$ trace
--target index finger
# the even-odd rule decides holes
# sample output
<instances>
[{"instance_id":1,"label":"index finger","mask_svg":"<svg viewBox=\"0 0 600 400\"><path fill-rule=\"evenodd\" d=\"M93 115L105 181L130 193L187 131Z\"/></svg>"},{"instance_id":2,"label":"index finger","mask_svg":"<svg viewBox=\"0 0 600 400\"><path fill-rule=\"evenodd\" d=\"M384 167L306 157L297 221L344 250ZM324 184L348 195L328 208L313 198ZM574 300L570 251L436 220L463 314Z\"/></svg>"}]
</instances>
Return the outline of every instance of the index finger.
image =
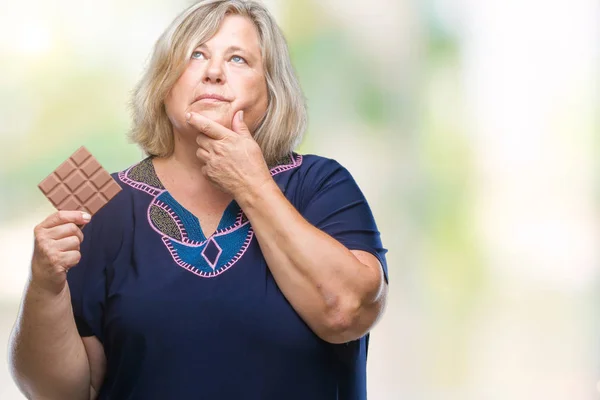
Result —
<instances>
[{"instance_id":1,"label":"index finger","mask_svg":"<svg viewBox=\"0 0 600 400\"><path fill-rule=\"evenodd\" d=\"M218 140L225 138L233 132L216 122L200 114L195 113L191 112L186 115L187 123L193 126L199 131L205 135L213 139Z\"/></svg>"},{"instance_id":2,"label":"index finger","mask_svg":"<svg viewBox=\"0 0 600 400\"><path fill-rule=\"evenodd\" d=\"M51 228L56 226L65 224L69 223L73 223L77 225L84 225L90 221L91 217L88 213L80 211L70 211L62 210L52 214L43 221L40 225L40 227L45 228Z\"/></svg>"}]
</instances>

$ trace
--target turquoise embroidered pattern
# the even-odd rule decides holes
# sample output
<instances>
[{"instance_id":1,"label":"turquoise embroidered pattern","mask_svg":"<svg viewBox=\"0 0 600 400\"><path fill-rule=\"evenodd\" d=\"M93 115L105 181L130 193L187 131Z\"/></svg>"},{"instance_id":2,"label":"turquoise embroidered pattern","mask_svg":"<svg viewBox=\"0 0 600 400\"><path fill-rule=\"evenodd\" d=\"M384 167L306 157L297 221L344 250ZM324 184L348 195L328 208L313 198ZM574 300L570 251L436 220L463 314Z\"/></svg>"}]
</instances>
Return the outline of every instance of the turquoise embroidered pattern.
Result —
<instances>
[{"instance_id":1,"label":"turquoise embroidered pattern","mask_svg":"<svg viewBox=\"0 0 600 400\"><path fill-rule=\"evenodd\" d=\"M148 223L161 237L162 241L176 264L197 276L208 278L218 276L233 266L245 253L253 238L253 231L250 223L237 203L233 200L225 211L217 229L210 237L206 238L203 233L197 218L174 199L157 177L150 156L139 163L118 174L120 180L136 189L146 193L152 197L148 209ZM275 175L299 166L302 160L302 155L291 154L288 160L289 164L279 165L271 169L271 174Z\"/></svg>"}]
</instances>

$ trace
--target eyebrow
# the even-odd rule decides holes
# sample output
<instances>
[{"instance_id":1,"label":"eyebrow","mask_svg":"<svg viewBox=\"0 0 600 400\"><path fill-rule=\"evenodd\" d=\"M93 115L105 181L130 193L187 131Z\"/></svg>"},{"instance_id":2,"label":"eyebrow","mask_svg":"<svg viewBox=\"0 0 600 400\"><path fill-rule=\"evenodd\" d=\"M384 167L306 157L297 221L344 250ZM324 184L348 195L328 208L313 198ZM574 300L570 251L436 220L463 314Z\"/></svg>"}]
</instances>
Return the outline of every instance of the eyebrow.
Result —
<instances>
[{"instance_id":1,"label":"eyebrow","mask_svg":"<svg viewBox=\"0 0 600 400\"><path fill-rule=\"evenodd\" d=\"M227 51L233 52L237 52L248 53L246 50L240 47L236 46L231 46L229 47L228 47Z\"/></svg>"},{"instance_id":2,"label":"eyebrow","mask_svg":"<svg viewBox=\"0 0 600 400\"><path fill-rule=\"evenodd\" d=\"M246 54L249 54L249 52L243 48L238 46L229 46L226 50L226 52L242 52ZM201 45L197 46L197 49L208 49L205 43Z\"/></svg>"}]
</instances>

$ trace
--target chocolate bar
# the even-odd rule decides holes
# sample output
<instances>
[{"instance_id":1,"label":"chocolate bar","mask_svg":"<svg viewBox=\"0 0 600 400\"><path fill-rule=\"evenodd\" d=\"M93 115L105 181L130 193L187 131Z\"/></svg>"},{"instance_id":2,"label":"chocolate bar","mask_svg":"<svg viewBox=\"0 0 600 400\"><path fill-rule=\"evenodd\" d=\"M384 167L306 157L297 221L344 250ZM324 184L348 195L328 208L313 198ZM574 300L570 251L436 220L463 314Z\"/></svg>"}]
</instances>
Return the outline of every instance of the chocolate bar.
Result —
<instances>
[{"instance_id":1,"label":"chocolate bar","mask_svg":"<svg viewBox=\"0 0 600 400\"><path fill-rule=\"evenodd\" d=\"M84 211L92 215L96 213L116 195L122 190L119 185L83 145L37 186L58 210L77 210Z\"/></svg>"}]
</instances>

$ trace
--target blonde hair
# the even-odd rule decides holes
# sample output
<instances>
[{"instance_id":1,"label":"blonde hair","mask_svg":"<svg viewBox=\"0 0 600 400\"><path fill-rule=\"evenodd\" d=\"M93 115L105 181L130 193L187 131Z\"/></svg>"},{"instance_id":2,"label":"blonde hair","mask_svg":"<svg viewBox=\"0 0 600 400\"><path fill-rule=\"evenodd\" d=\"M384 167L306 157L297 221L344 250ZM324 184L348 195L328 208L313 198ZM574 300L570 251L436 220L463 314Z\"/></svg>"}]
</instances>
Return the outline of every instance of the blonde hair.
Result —
<instances>
[{"instance_id":1,"label":"blonde hair","mask_svg":"<svg viewBox=\"0 0 600 400\"><path fill-rule=\"evenodd\" d=\"M165 109L164 102L172 87L184 71L192 53L198 46L211 38L218 30L225 16L233 14L248 17L258 29L268 93L268 105L266 113L253 135L262 150L265 160L269 166L275 165L287 156L300 142L307 124L307 112L304 97L290 59L286 41L278 25L264 5L254 0L202 0L189 7L176 18L157 41L147 69L134 91L131 103L133 122L130 139L139 145L147 155L158 156L170 156L174 149L174 142L172 126Z\"/></svg>"}]
</instances>

